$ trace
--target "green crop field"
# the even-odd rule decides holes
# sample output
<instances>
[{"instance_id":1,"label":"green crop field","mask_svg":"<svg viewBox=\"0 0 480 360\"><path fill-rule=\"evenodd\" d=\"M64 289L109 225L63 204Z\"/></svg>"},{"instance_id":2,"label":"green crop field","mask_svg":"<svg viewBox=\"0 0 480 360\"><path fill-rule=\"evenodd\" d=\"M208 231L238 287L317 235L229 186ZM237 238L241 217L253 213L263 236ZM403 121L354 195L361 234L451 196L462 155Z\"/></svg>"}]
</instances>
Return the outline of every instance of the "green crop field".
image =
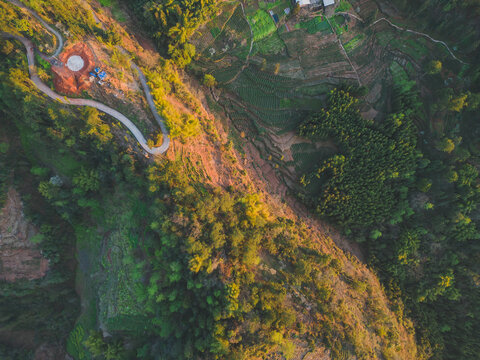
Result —
<instances>
[{"instance_id":1,"label":"green crop field","mask_svg":"<svg viewBox=\"0 0 480 360\"><path fill-rule=\"evenodd\" d=\"M217 61L233 50L239 58L246 58L249 50L249 45L251 37L249 26L242 12L241 7L237 7L232 15L224 26L220 33L215 36L213 35L218 31L219 27L212 27L208 35L215 38L214 42L209 46L203 47L202 56L210 58ZM201 43L201 41L197 39L196 41ZM214 52L211 54L212 48ZM245 45L245 40L247 41Z\"/></svg>"},{"instance_id":2,"label":"green crop field","mask_svg":"<svg viewBox=\"0 0 480 360\"><path fill-rule=\"evenodd\" d=\"M392 74L393 79L395 84L400 84L409 80L407 73L405 71L402 66L395 61L390 65L390 71Z\"/></svg>"},{"instance_id":3,"label":"green crop field","mask_svg":"<svg viewBox=\"0 0 480 360\"><path fill-rule=\"evenodd\" d=\"M210 34L211 32L212 37L216 38L220 33L222 31L217 27L213 27L215 28L210 29Z\"/></svg>"},{"instance_id":4,"label":"green crop field","mask_svg":"<svg viewBox=\"0 0 480 360\"><path fill-rule=\"evenodd\" d=\"M277 96L264 93L258 88L254 86L237 86L235 89L236 93L246 102L260 108L269 109L280 109L280 100Z\"/></svg>"},{"instance_id":5,"label":"green crop field","mask_svg":"<svg viewBox=\"0 0 480 360\"><path fill-rule=\"evenodd\" d=\"M263 55L273 55L277 54L285 49L285 45L283 41L280 37L276 31L273 34L254 43L254 53L257 52Z\"/></svg>"},{"instance_id":6,"label":"green crop field","mask_svg":"<svg viewBox=\"0 0 480 360\"><path fill-rule=\"evenodd\" d=\"M305 22L301 22L295 25L296 30L297 29L302 29L306 30L309 34L314 34L318 32L321 32L326 34L331 33L332 33L332 30L330 26L326 20L323 20L323 16L319 16Z\"/></svg>"},{"instance_id":7,"label":"green crop field","mask_svg":"<svg viewBox=\"0 0 480 360\"><path fill-rule=\"evenodd\" d=\"M248 35L248 38L250 38L250 33L249 26L245 18L241 9L241 7L237 7L231 18L230 18L225 27L231 30L235 35L240 36Z\"/></svg>"},{"instance_id":8,"label":"green crop field","mask_svg":"<svg viewBox=\"0 0 480 360\"><path fill-rule=\"evenodd\" d=\"M352 6L349 2L345 0L341 0L339 4L335 10L335 12L344 12L351 9L352 7Z\"/></svg>"},{"instance_id":9,"label":"green crop field","mask_svg":"<svg viewBox=\"0 0 480 360\"><path fill-rule=\"evenodd\" d=\"M277 30L274 22L270 15L264 10L260 9L252 16L247 16L249 22L252 29L255 41L257 41L267 37Z\"/></svg>"},{"instance_id":10,"label":"green crop field","mask_svg":"<svg viewBox=\"0 0 480 360\"><path fill-rule=\"evenodd\" d=\"M316 96L326 94L331 90L333 89L335 85L327 83L322 83L318 84L301 87L297 88L297 93L308 96Z\"/></svg>"},{"instance_id":11,"label":"green crop field","mask_svg":"<svg viewBox=\"0 0 480 360\"><path fill-rule=\"evenodd\" d=\"M345 50L348 52L350 52L354 50L362 43L365 38L365 34L361 33L360 34L351 39L350 41L345 44L344 45Z\"/></svg>"},{"instance_id":12,"label":"green crop field","mask_svg":"<svg viewBox=\"0 0 480 360\"><path fill-rule=\"evenodd\" d=\"M268 10L272 10L277 9L284 8L289 6L289 2L285 0L279 0L272 2L268 2L260 1L258 2L259 4L260 9Z\"/></svg>"},{"instance_id":13,"label":"green crop field","mask_svg":"<svg viewBox=\"0 0 480 360\"><path fill-rule=\"evenodd\" d=\"M268 110L252 109L253 113L258 116L262 123L268 126L271 126L277 129L277 133L279 134L290 131L294 131L298 126L300 122L303 117L301 112L289 110Z\"/></svg>"},{"instance_id":14,"label":"green crop field","mask_svg":"<svg viewBox=\"0 0 480 360\"><path fill-rule=\"evenodd\" d=\"M375 35L380 44L380 45L385 46L395 37L395 34L393 32L389 31L384 31L380 32L377 32Z\"/></svg>"},{"instance_id":15,"label":"green crop field","mask_svg":"<svg viewBox=\"0 0 480 360\"><path fill-rule=\"evenodd\" d=\"M216 80L220 83L224 83L230 81L241 68L242 64L238 62L227 68L221 68L215 69L213 70L213 74Z\"/></svg>"},{"instance_id":16,"label":"green crop field","mask_svg":"<svg viewBox=\"0 0 480 360\"><path fill-rule=\"evenodd\" d=\"M340 15L336 15L329 19L331 24L335 31L337 35L340 35L347 31L348 31L348 24L345 23L345 19L344 16Z\"/></svg>"}]
</instances>

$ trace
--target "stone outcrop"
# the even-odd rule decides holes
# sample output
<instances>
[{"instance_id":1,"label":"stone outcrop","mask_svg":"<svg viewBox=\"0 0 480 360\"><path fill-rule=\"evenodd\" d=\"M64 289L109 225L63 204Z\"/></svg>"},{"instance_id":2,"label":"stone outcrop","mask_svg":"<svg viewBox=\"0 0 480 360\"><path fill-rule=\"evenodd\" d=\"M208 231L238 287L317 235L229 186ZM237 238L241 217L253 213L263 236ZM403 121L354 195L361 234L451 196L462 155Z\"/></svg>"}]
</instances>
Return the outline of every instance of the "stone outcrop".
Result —
<instances>
[{"instance_id":1,"label":"stone outcrop","mask_svg":"<svg viewBox=\"0 0 480 360\"><path fill-rule=\"evenodd\" d=\"M59 57L59 59L63 64L59 66L52 66L52 71L54 74L54 78L53 82L55 87L58 92L68 94L78 94L83 90L88 89L91 84L89 80L89 72L95 67L93 54L89 47L84 43L78 43L64 51ZM69 58L75 55L80 56L84 62L84 66L78 71L71 71L66 65Z\"/></svg>"}]
</instances>

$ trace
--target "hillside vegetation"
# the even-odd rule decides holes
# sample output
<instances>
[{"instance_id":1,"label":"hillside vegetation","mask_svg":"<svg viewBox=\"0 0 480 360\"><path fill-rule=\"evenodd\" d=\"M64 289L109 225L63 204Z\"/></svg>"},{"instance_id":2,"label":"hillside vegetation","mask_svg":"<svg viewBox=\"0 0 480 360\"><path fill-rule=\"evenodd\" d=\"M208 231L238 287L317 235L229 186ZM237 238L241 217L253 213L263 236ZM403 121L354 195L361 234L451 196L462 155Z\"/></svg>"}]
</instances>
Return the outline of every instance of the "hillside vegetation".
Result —
<instances>
[{"instance_id":1,"label":"hillside vegetation","mask_svg":"<svg viewBox=\"0 0 480 360\"><path fill-rule=\"evenodd\" d=\"M245 2L245 17L239 5L223 4L220 15L199 29L192 40L201 52L191 68L196 73L208 72L215 76L221 89L217 93L218 101L231 119L232 133L258 152L252 157L262 165L253 168L276 186L270 191L287 199L293 193L326 223L333 224L352 240L358 242L367 255L368 261L377 271L391 299L402 299L407 313L413 318L423 357L437 359L472 359L478 357L479 279L478 257L479 149L478 145L479 79L479 54L478 1L472 1L358 1L343 2L337 12L328 18L302 9L288 17L283 15L288 2ZM252 15L267 7L281 18L274 32L261 40L250 35L249 28Z\"/></svg>"},{"instance_id":2,"label":"hillside vegetation","mask_svg":"<svg viewBox=\"0 0 480 360\"><path fill-rule=\"evenodd\" d=\"M38 244L56 266L42 281L17 284L0 283L2 298L9 305L2 308L0 331L1 355L6 358L33 358L33 352L44 344L55 344L76 359L258 359L278 357L293 359L329 357L333 359L415 359L423 355L417 353L412 323L404 314L401 300L388 301L374 273L356 259L338 249L332 240L314 228L307 228L288 206L279 204L266 193L261 192L241 165L220 123L202 104L171 62L160 59L150 67L150 80L159 108L197 116L195 121L184 117L186 127L181 127L167 157L146 158L123 128L105 115L91 109L80 109L50 101L40 94L28 77L24 48L15 42L2 40L0 58L1 174L8 172L12 176L0 178L2 189L13 184L20 192L25 203L33 210L27 214L42 230L45 240ZM78 13L91 15L94 23L69 13L76 2L30 2L51 23L60 22L72 42L86 40L100 49L107 49L114 43L133 49L142 49L108 14L109 10L93 2L83 2ZM25 319L7 315L19 302L35 314L36 322L23 321L34 315L24 311ZM8 333L35 335L19 346ZM191 30L205 20L205 15L196 14ZM203 2L182 3L188 9L202 8ZM64 307L52 316L45 310L57 309L61 294ZM74 278L71 267L73 250L77 264ZM81 301L81 307L72 293L73 281ZM4 16L15 20L20 14L10 12ZM109 27L98 23L93 15L108 22ZM170 37L164 28L158 27L161 36ZM19 34L29 37L28 29L20 29ZM151 1L150 6L169 5Z\"/></svg>"}]
</instances>

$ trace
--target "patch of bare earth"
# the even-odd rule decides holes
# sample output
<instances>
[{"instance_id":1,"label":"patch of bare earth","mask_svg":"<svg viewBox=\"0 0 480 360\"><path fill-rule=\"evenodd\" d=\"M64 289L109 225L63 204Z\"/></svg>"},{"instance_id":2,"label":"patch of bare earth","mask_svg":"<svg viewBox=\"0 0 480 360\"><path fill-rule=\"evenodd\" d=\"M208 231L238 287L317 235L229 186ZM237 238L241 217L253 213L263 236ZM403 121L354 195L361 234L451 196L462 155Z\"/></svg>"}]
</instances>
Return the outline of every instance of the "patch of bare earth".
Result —
<instances>
[{"instance_id":1,"label":"patch of bare earth","mask_svg":"<svg viewBox=\"0 0 480 360\"><path fill-rule=\"evenodd\" d=\"M23 213L23 206L19 194L14 188L10 188L7 194L7 198L4 206L0 213L0 280L11 282L21 279L33 280L44 277L49 268L49 263L47 259L43 257L37 246L29 240L38 233L37 229L26 219Z\"/></svg>"}]
</instances>

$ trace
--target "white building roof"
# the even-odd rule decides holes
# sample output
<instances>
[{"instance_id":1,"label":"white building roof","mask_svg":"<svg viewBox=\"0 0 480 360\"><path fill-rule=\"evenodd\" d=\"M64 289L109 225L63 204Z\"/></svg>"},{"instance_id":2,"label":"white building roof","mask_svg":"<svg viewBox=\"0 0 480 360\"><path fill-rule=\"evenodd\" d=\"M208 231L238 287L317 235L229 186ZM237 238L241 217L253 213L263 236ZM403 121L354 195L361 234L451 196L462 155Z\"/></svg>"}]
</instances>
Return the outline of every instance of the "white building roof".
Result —
<instances>
[{"instance_id":1,"label":"white building roof","mask_svg":"<svg viewBox=\"0 0 480 360\"><path fill-rule=\"evenodd\" d=\"M325 6L327 6L334 5L335 1L336 0L323 0L324 7Z\"/></svg>"},{"instance_id":2,"label":"white building roof","mask_svg":"<svg viewBox=\"0 0 480 360\"><path fill-rule=\"evenodd\" d=\"M300 4L298 5L301 6L310 5L312 3L311 0L296 0L296 3Z\"/></svg>"}]
</instances>

